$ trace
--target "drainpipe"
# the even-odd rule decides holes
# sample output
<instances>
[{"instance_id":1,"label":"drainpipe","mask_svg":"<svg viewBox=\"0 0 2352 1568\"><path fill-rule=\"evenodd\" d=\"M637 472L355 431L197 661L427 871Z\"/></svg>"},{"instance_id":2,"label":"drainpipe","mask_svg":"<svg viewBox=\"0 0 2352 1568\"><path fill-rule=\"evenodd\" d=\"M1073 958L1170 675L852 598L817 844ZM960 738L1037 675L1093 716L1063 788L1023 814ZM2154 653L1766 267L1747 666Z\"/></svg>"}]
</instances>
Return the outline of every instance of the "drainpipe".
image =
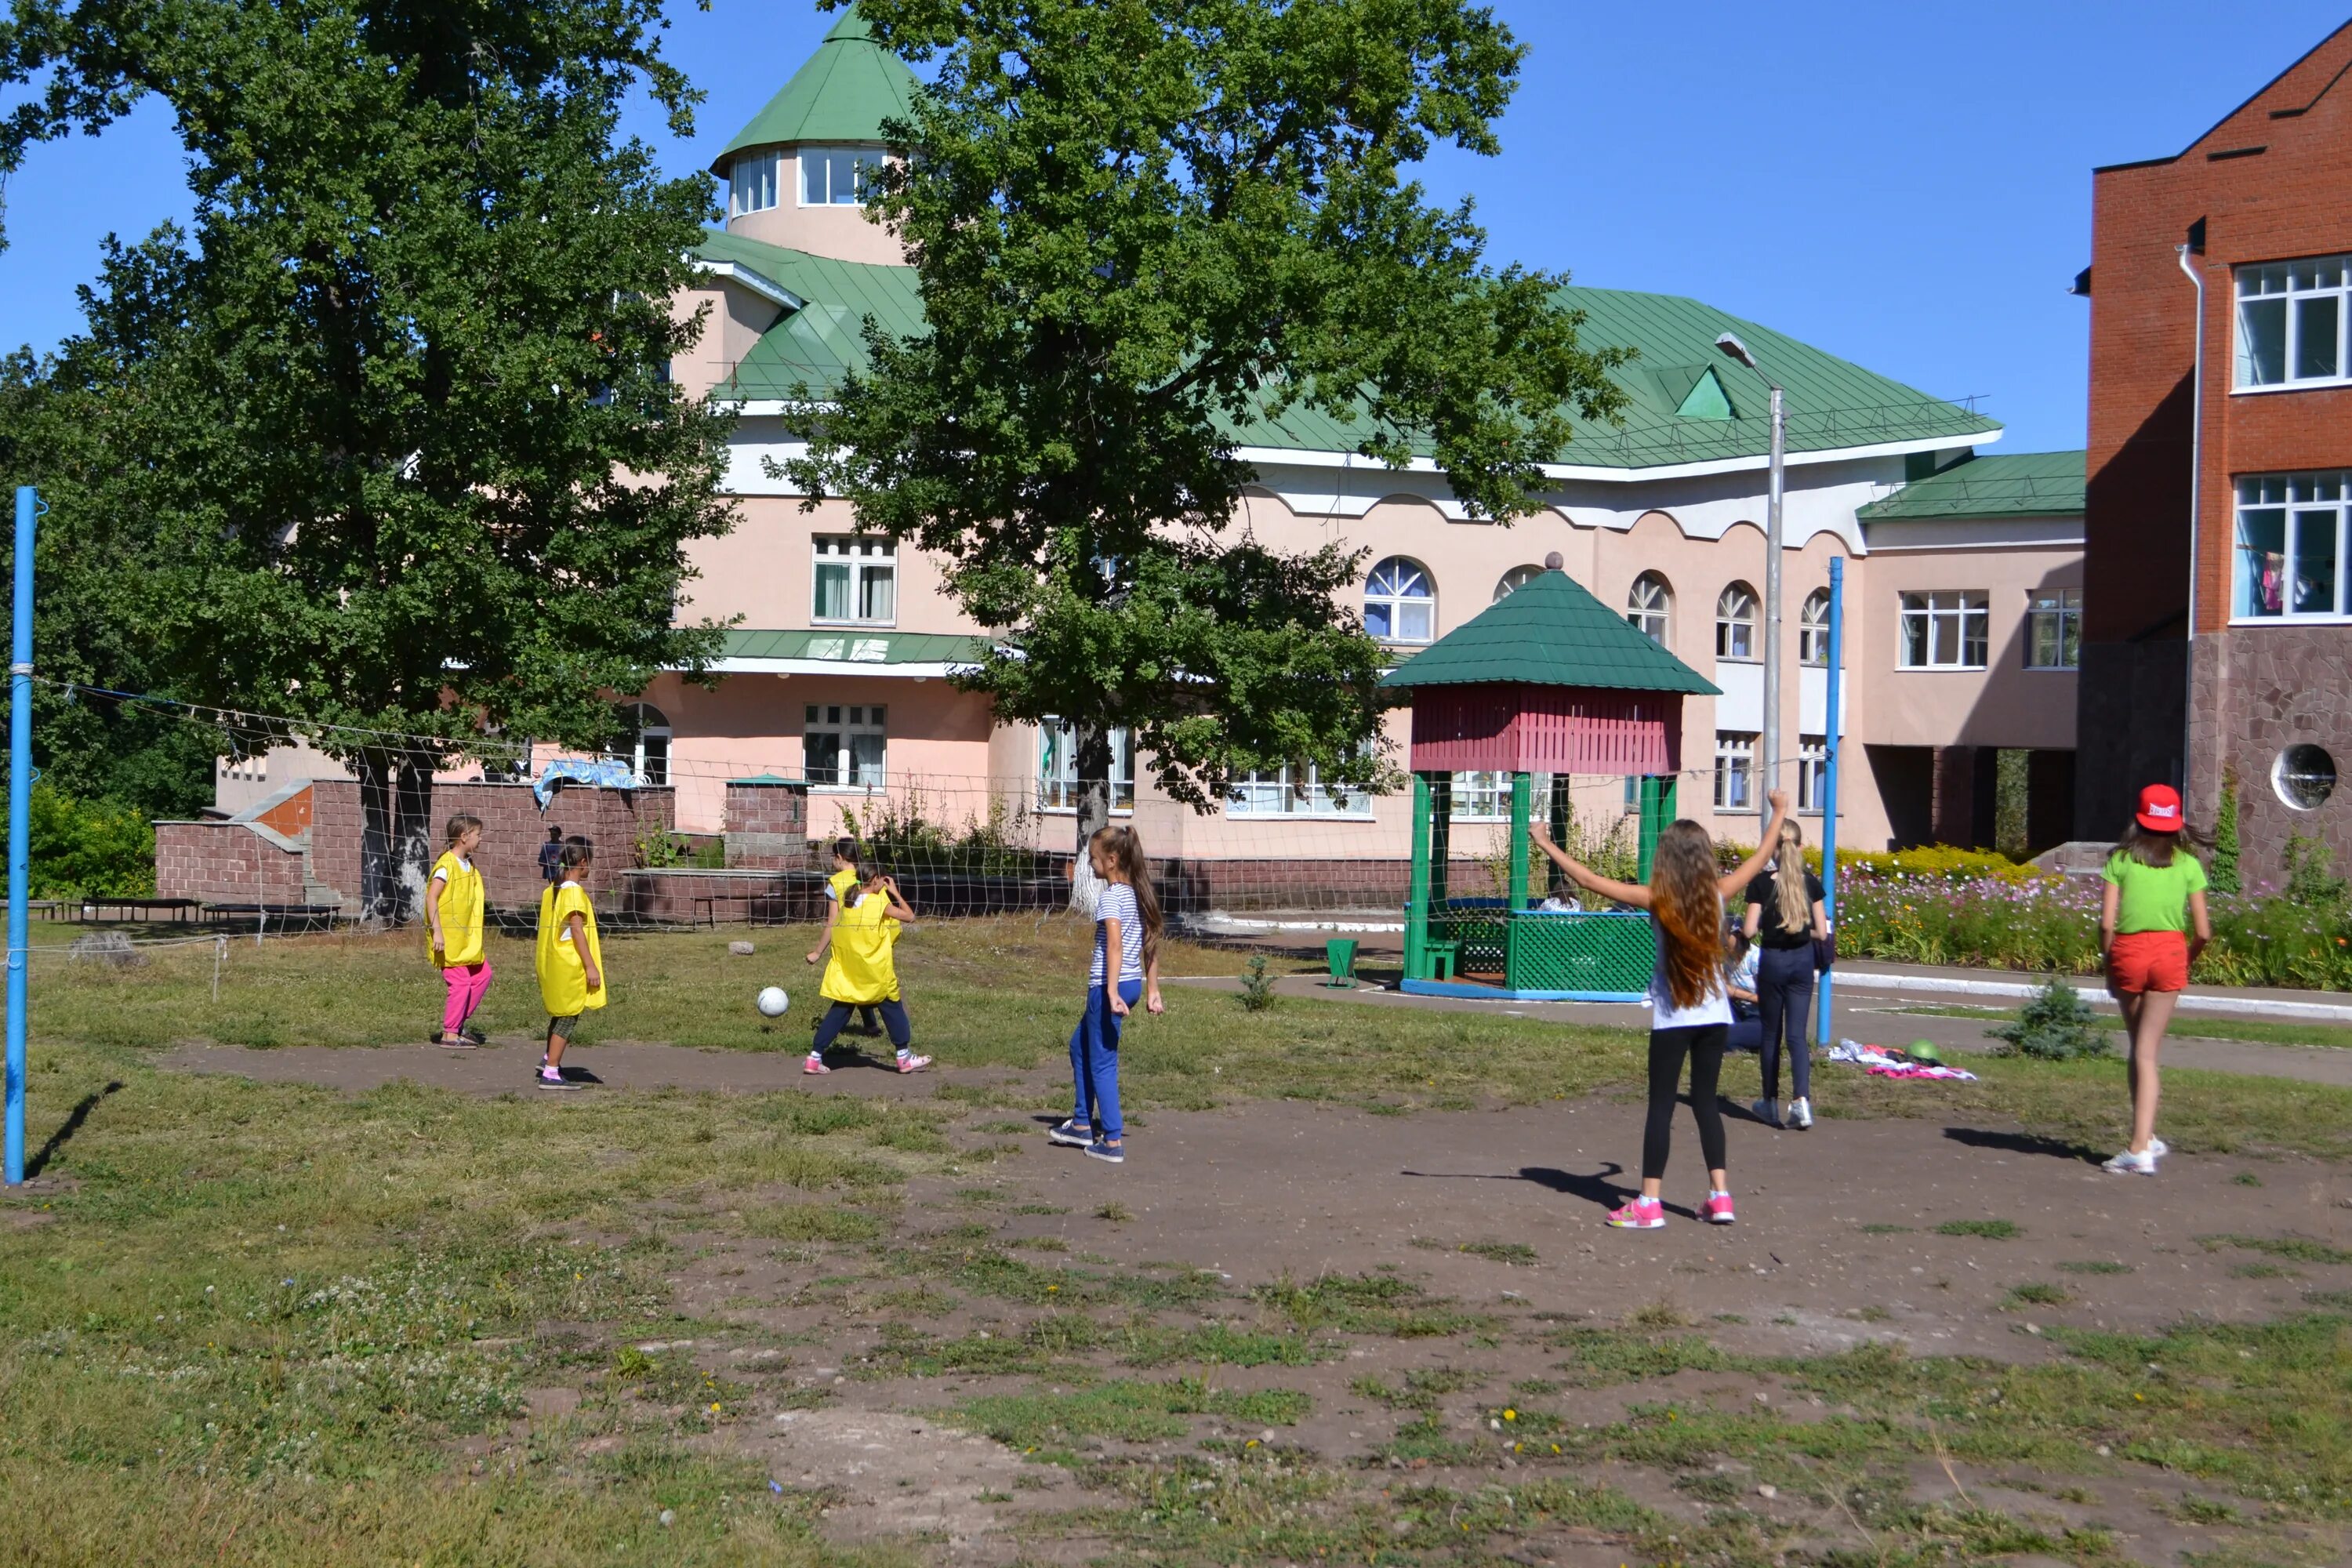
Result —
<instances>
[{"instance_id":1,"label":"drainpipe","mask_svg":"<svg viewBox=\"0 0 2352 1568\"><path fill-rule=\"evenodd\" d=\"M2184 703L2181 787L2185 811L2189 795L2193 718L2194 637L2196 634L2200 560L2200 513L2201 499L2202 369L2205 326L2205 282L2201 270L2191 260L2192 246L2185 243L2175 247L2179 266L2196 287L2197 296L2192 402L2191 464L2189 514L2189 534L2187 624L2184 648Z\"/></svg>"}]
</instances>

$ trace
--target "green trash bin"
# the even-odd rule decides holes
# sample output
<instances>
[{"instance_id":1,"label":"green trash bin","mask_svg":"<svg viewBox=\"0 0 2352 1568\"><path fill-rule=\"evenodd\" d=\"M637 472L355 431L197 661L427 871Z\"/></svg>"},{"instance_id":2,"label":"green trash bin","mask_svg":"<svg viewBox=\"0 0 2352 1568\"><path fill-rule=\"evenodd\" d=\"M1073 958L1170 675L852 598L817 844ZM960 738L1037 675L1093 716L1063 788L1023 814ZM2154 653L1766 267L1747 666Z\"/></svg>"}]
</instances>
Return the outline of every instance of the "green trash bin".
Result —
<instances>
[{"instance_id":1,"label":"green trash bin","mask_svg":"<svg viewBox=\"0 0 2352 1568\"><path fill-rule=\"evenodd\" d=\"M1327 961L1329 977L1324 984L1325 988L1349 988L1354 985L1353 970L1358 946L1356 939L1335 938L1327 940Z\"/></svg>"}]
</instances>

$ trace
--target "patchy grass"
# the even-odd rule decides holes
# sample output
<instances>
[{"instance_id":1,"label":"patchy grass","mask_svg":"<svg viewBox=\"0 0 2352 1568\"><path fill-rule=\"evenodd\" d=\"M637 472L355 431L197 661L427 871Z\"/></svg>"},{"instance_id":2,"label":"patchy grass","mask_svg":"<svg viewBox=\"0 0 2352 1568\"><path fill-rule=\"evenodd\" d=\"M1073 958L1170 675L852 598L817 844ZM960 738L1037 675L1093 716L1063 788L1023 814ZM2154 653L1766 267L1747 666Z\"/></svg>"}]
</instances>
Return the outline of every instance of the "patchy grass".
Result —
<instances>
[{"instance_id":1,"label":"patchy grass","mask_svg":"<svg viewBox=\"0 0 2352 1568\"><path fill-rule=\"evenodd\" d=\"M1066 1465L1077 1462L1071 1446L1099 1438L1139 1444L1173 1441L1190 1431L1189 1416L1204 1415L1248 1425L1294 1426L1312 1406L1307 1394L1289 1390L1239 1391L1216 1387L1202 1378L1181 1378L1166 1382L1115 1381L1088 1388L983 1396L940 1413L943 1417L1030 1455Z\"/></svg>"},{"instance_id":2,"label":"patchy grass","mask_svg":"<svg viewBox=\"0 0 2352 1568\"><path fill-rule=\"evenodd\" d=\"M2043 1282L2027 1282L2013 1287L2008 1291L2002 1305L2003 1310L2014 1310L2028 1306L2057 1306L2065 1304L2072 1299L2067 1291L2058 1285Z\"/></svg>"},{"instance_id":3,"label":"patchy grass","mask_svg":"<svg viewBox=\"0 0 2352 1568\"><path fill-rule=\"evenodd\" d=\"M1478 1240L1451 1245L1433 1238L1413 1237L1410 1244L1423 1250L1450 1251L1480 1258L1509 1266L1532 1267L1538 1261L1535 1247L1526 1244L1496 1240Z\"/></svg>"},{"instance_id":4,"label":"patchy grass","mask_svg":"<svg viewBox=\"0 0 2352 1568\"><path fill-rule=\"evenodd\" d=\"M2022 1234L2021 1228L2013 1222L2000 1218L1951 1220L1935 1226L1936 1234L1950 1237L1967 1237L1991 1239L2011 1239Z\"/></svg>"},{"instance_id":5,"label":"patchy grass","mask_svg":"<svg viewBox=\"0 0 2352 1568\"><path fill-rule=\"evenodd\" d=\"M2226 1247L2260 1252L2292 1261L2317 1265L2352 1265L2352 1251L2316 1240L2299 1237L2268 1237L2231 1235L2199 1237L2199 1243L2209 1251L2218 1251Z\"/></svg>"}]
</instances>

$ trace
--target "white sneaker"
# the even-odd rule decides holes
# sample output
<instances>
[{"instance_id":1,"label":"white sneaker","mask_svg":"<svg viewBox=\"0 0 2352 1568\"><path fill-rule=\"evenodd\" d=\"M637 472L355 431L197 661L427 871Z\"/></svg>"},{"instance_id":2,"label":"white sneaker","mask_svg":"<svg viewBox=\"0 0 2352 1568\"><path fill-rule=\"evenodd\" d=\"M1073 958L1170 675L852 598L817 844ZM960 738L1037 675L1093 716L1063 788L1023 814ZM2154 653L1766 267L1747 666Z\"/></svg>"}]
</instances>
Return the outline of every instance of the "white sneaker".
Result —
<instances>
[{"instance_id":1,"label":"white sneaker","mask_svg":"<svg viewBox=\"0 0 2352 1568\"><path fill-rule=\"evenodd\" d=\"M2151 1156L2160 1159L2169 1153L2168 1146L2160 1137L2151 1137L2148 1152Z\"/></svg>"},{"instance_id":2,"label":"white sneaker","mask_svg":"<svg viewBox=\"0 0 2352 1568\"><path fill-rule=\"evenodd\" d=\"M2104 1169L2110 1173L2152 1175L2157 1174L2157 1155L2153 1144L2148 1151L2136 1153L2128 1150L2124 1151L2104 1163Z\"/></svg>"},{"instance_id":3,"label":"white sneaker","mask_svg":"<svg viewBox=\"0 0 2352 1568\"><path fill-rule=\"evenodd\" d=\"M1763 1121L1777 1128L1782 1125L1779 1112L1779 1103L1776 1100L1760 1099L1751 1103L1751 1111Z\"/></svg>"},{"instance_id":4,"label":"white sneaker","mask_svg":"<svg viewBox=\"0 0 2352 1568\"><path fill-rule=\"evenodd\" d=\"M1797 1130L1810 1130L1814 1123L1808 1099L1799 1098L1790 1103L1789 1124Z\"/></svg>"}]
</instances>

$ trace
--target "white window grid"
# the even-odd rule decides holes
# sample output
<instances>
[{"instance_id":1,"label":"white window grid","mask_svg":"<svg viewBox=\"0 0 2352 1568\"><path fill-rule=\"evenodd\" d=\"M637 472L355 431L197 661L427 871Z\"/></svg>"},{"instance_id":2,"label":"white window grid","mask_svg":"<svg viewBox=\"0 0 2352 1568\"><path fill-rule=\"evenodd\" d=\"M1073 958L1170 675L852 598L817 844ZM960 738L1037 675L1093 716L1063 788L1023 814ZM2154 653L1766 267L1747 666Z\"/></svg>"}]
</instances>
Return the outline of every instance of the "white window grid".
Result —
<instances>
[{"instance_id":1,"label":"white window grid","mask_svg":"<svg viewBox=\"0 0 2352 1568\"><path fill-rule=\"evenodd\" d=\"M1800 622L1800 663L1808 667L1826 668L1829 662L1829 618L1830 596L1827 589L1817 589L1808 595L1801 605Z\"/></svg>"},{"instance_id":2,"label":"white window grid","mask_svg":"<svg viewBox=\"0 0 2352 1568\"><path fill-rule=\"evenodd\" d=\"M2240 267L2236 272L2237 331L2235 385L2240 389L2342 384L2352 378L2352 361L2347 361L2347 289L2352 288L2352 257L2337 256Z\"/></svg>"},{"instance_id":3,"label":"white window grid","mask_svg":"<svg viewBox=\"0 0 2352 1568\"><path fill-rule=\"evenodd\" d=\"M1714 805L1720 811L1744 811L1755 809L1754 775L1759 736L1756 732L1717 731L1716 738L1716 763L1714 787Z\"/></svg>"},{"instance_id":4,"label":"white window grid","mask_svg":"<svg viewBox=\"0 0 2352 1568\"><path fill-rule=\"evenodd\" d=\"M812 787L835 789L872 789L886 784L887 706L880 704L807 704L804 710L803 777Z\"/></svg>"},{"instance_id":5,"label":"white window grid","mask_svg":"<svg viewBox=\"0 0 2352 1568\"><path fill-rule=\"evenodd\" d=\"M1076 758L1078 735L1076 725L1051 716L1040 722L1040 762L1037 797L1039 810L1053 812L1076 811L1081 799ZM1131 813L1135 804L1135 754L1132 732L1123 726L1111 730L1110 796L1114 813Z\"/></svg>"},{"instance_id":6,"label":"white window grid","mask_svg":"<svg viewBox=\"0 0 2352 1568\"><path fill-rule=\"evenodd\" d=\"M1492 602L1498 603L1540 576L1545 568L1532 565L1522 565L1506 573L1496 584Z\"/></svg>"},{"instance_id":7,"label":"white window grid","mask_svg":"<svg viewBox=\"0 0 2352 1568\"><path fill-rule=\"evenodd\" d=\"M2079 668L2082 595L2078 588L2058 588L2030 591L2027 605L2027 632L2024 653L2026 668L2036 669L2072 669Z\"/></svg>"},{"instance_id":8,"label":"white window grid","mask_svg":"<svg viewBox=\"0 0 2352 1568\"><path fill-rule=\"evenodd\" d=\"M1451 801L1451 820L1478 822L1507 821L1510 817L1513 776L1509 772L1484 771L1464 771L1452 774Z\"/></svg>"},{"instance_id":9,"label":"white window grid","mask_svg":"<svg viewBox=\"0 0 2352 1568\"><path fill-rule=\"evenodd\" d=\"M1716 652L1717 658L1749 663L1757 660L1756 636L1759 601L1754 590L1744 583L1735 582L1721 591L1717 608Z\"/></svg>"},{"instance_id":10,"label":"white window grid","mask_svg":"<svg viewBox=\"0 0 2352 1568\"><path fill-rule=\"evenodd\" d=\"M738 216L778 206L781 154L772 151L742 154L736 158L731 167L730 182L730 214Z\"/></svg>"},{"instance_id":11,"label":"white window grid","mask_svg":"<svg viewBox=\"0 0 2352 1568\"><path fill-rule=\"evenodd\" d=\"M1824 809L1827 789L1828 749L1825 736L1801 735L1798 763L1798 807L1800 811L1818 813Z\"/></svg>"},{"instance_id":12,"label":"white window grid","mask_svg":"<svg viewBox=\"0 0 2352 1568\"><path fill-rule=\"evenodd\" d=\"M814 542L814 557L812 619L819 625L895 626L896 604L896 547L887 540L865 536L817 536Z\"/></svg>"},{"instance_id":13,"label":"white window grid","mask_svg":"<svg viewBox=\"0 0 2352 1568\"><path fill-rule=\"evenodd\" d=\"M1645 573L1635 579L1629 592L1626 617L1629 623L1663 647L1666 642L1672 606L1672 592L1664 580L1655 574Z\"/></svg>"},{"instance_id":14,"label":"white window grid","mask_svg":"<svg viewBox=\"0 0 2352 1568\"><path fill-rule=\"evenodd\" d=\"M1989 652L1989 600L1984 590L1912 592L1901 595L1902 636L1898 654L1898 668L1918 669L1985 669Z\"/></svg>"},{"instance_id":15,"label":"white window grid","mask_svg":"<svg viewBox=\"0 0 2352 1568\"><path fill-rule=\"evenodd\" d=\"M1391 557L1380 562L1367 577L1364 618L1367 633L1382 642L1420 645L1434 641L1435 595L1431 578L1424 567L1404 557Z\"/></svg>"},{"instance_id":16,"label":"white window grid","mask_svg":"<svg viewBox=\"0 0 2352 1568\"><path fill-rule=\"evenodd\" d=\"M2352 614L2346 584L2347 514L2352 508L2352 470L2246 477L2238 481L2235 531L2237 566L2233 602L2235 618L2243 621L2290 620L2340 620Z\"/></svg>"},{"instance_id":17,"label":"white window grid","mask_svg":"<svg viewBox=\"0 0 2352 1568\"><path fill-rule=\"evenodd\" d=\"M867 172L884 163L884 153L878 149L805 146L799 154L801 206L857 205L866 199Z\"/></svg>"},{"instance_id":18,"label":"white window grid","mask_svg":"<svg viewBox=\"0 0 2352 1568\"><path fill-rule=\"evenodd\" d=\"M1373 815L1370 796L1359 792L1328 790L1321 784L1318 768L1310 763L1303 768L1286 767L1237 775L1226 800L1226 816L1230 818L1299 816L1370 820Z\"/></svg>"}]
</instances>

